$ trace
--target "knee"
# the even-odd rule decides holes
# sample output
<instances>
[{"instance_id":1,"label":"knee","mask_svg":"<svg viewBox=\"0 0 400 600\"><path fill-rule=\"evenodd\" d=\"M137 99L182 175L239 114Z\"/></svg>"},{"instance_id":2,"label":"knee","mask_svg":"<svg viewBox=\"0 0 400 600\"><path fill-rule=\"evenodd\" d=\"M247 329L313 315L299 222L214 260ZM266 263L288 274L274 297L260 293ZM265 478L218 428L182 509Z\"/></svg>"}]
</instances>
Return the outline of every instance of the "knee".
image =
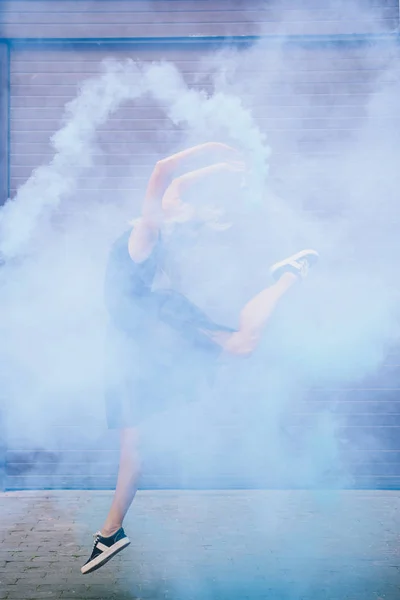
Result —
<instances>
[{"instance_id":1,"label":"knee","mask_svg":"<svg viewBox=\"0 0 400 600\"><path fill-rule=\"evenodd\" d=\"M121 429L120 436L121 447L138 447L139 443L139 432L137 428L133 427L129 427Z\"/></svg>"},{"instance_id":2,"label":"knee","mask_svg":"<svg viewBox=\"0 0 400 600\"><path fill-rule=\"evenodd\" d=\"M120 447L121 460L125 460L134 461L139 464L140 460L139 459L140 455L139 448L139 436L138 432L136 428L129 428L121 430Z\"/></svg>"}]
</instances>

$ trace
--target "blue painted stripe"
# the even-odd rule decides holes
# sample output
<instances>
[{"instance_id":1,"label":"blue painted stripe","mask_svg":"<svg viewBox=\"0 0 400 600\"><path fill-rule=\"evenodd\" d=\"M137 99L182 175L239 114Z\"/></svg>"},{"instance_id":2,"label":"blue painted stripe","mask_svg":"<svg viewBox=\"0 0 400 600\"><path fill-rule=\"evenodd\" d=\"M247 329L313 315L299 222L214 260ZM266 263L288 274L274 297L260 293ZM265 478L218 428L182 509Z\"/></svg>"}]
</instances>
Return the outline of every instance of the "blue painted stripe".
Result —
<instances>
[{"instance_id":1,"label":"blue painted stripe","mask_svg":"<svg viewBox=\"0 0 400 600\"><path fill-rule=\"evenodd\" d=\"M268 44L291 45L334 46L347 46L394 43L398 43L400 39L400 31L390 33L374 34L347 34L327 35L251 36L197 36L162 38L158 37L146 38L45 38L7 39L1 40L13 47L40 46L46 47L68 45L68 47L75 46L102 45L122 46L129 45L153 45L157 46L186 45L250 45L260 42Z\"/></svg>"}]
</instances>

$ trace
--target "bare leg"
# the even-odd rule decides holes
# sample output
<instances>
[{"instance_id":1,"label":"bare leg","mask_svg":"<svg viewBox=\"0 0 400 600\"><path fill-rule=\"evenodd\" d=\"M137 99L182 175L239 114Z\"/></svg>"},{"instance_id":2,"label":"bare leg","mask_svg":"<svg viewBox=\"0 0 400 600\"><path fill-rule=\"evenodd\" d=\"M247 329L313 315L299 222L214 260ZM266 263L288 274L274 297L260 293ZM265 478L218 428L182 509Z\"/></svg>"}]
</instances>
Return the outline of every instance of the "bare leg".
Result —
<instances>
[{"instance_id":1,"label":"bare leg","mask_svg":"<svg viewBox=\"0 0 400 600\"><path fill-rule=\"evenodd\" d=\"M299 276L290 272L286 272L280 277L278 281L269 287L263 290L254 297L245 305L240 314L239 325L239 330L232 334L218 333L212 337L221 344L226 351L233 354L245 356L251 354L257 345L264 328L282 297L300 280Z\"/></svg>"},{"instance_id":2,"label":"bare leg","mask_svg":"<svg viewBox=\"0 0 400 600\"><path fill-rule=\"evenodd\" d=\"M314 250L303 250L280 262L273 264L270 271L276 282L256 295L245 305L240 314L238 331L231 334L222 332L213 333L204 331L228 353L240 356L248 356L255 350L265 326L282 297L292 288L295 283L303 279L307 274L309 267L316 263L318 259L318 253Z\"/></svg>"},{"instance_id":3,"label":"bare leg","mask_svg":"<svg viewBox=\"0 0 400 600\"><path fill-rule=\"evenodd\" d=\"M240 315L240 327L238 333L230 334L226 339L226 334L215 334L225 336L223 345L226 350L237 354L244 354L253 350L266 324L280 300L295 283L301 279L295 273L285 272L276 283L265 289L250 300L243 308ZM119 470L117 484L111 507L101 532L104 537L111 536L121 527L126 514L136 494L140 470L140 461L138 447L138 433L135 428L121 430L121 449Z\"/></svg>"},{"instance_id":4,"label":"bare leg","mask_svg":"<svg viewBox=\"0 0 400 600\"><path fill-rule=\"evenodd\" d=\"M140 461L138 443L139 438L137 429L131 428L121 430L120 447L120 458L118 478L115 492L111 507L105 522L101 530L101 534L105 537L108 537L115 533L121 526L128 510L131 505L136 493L140 474Z\"/></svg>"},{"instance_id":5,"label":"bare leg","mask_svg":"<svg viewBox=\"0 0 400 600\"><path fill-rule=\"evenodd\" d=\"M300 280L299 276L293 273L287 272L282 275L278 281L269 287L263 290L254 297L245 305L240 314L240 331L245 331L251 336L259 337L268 320L269 320L278 303L282 298L292 287L296 283Z\"/></svg>"}]
</instances>

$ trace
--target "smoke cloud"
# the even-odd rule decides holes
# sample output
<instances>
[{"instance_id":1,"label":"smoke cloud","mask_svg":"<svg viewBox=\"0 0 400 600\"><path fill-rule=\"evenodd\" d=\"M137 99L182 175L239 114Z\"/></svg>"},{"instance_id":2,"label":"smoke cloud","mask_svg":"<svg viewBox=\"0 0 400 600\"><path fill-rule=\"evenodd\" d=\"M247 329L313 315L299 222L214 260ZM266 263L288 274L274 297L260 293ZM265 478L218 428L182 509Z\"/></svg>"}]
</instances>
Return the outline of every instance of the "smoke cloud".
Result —
<instances>
[{"instance_id":1,"label":"smoke cloud","mask_svg":"<svg viewBox=\"0 0 400 600\"><path fill-rule=\"evenodd\" d=\"M126 103L149 94L165 107L170 121L184 128L181 147L211 139L221 139L239 147L251 166L252 176L248 188L235 193L222 182L205 185L193 193L193 200L203 202L206 195L233 220L234 226L225 233L205 232L185 254L171 241L171 248L178 257L182 290L221 322L232 323L247 298L267 285L268 264L304 247L316 247L322 255L321 265L290 301L284 302L268 329L265 340L255 357L234 376L231 369L220 389L231 389L218 409L199 409L204 419L229 418L231 398L253 395L252 415L265 411L263 424L274 455L287 460L287 442L277 424L287 408L299 401L307 387L342 386L361 379L379 367L389 346L398 336L396 312L398 294L395 277L398 238L391 214L397 199L394 145L397 139L386 113L393 114L398 88L395 51L385 52L386 63L372 82L361 128L341 144L335 156L298 154L283 166L275 161L275 172L269 173L270 156L274 166L274 156L250 109L275 87L284 72L287 93L294 93L300 76L294 68L296 51L288 57L285 47L256 47L250 50L225 52L204 61L214 73L212 94L188 87L175 65L164 63L144 65L139 62L107 60L102 66L102 74L84 82L77 97L65 108L64 125L51 139L55 154L50 163L39 167L0 212L0 251L6 262L1 273L2 295L2 335L7 341L4 358L11 367L5 387L13 401L11 413L24 423L24 437L30 444L32 436L45 445L49 438L46 410L59 423L84 403L101 423L102 353L106 317L102 303L102 280L109 244L141 205L139 197L115 207L111 201L85 204L75 214L60 211L76 193L79 176L94 165L97 129ZM267 51L274 67L255 81L250 65L259 62ZM285 118L300 119L311 107L281 108ZM322 415L321 428L331 418L327 446L335 443L334 415ZM256 465L257 443L244 441L254 448L242 460ZM333 108L327 121L334 125L340 117ZM328 470L338 453L327 451ZM250 432L260 420L255 415ZM215 436L221 436L221 428L214 427ZM318 467L315 481L325 469ZM283 373L291 373L291 385Z\"/></svg>"},{"instance_id":2,"label":"smoke cloud","mask_svg":"<svg viewBox=\"0 0 400 600\"><path fill-rule=\"evenodd\" d=\"M103 405L104 351L107 318L103 301L104 269L111 244L140 210L141 194L116 201L99 190L99 200L82 197L78 181L87 170L97 175L100 182L104 174L95 160L99 153L98 130L121 109L143 97L157 101L181 135L180 144L171 144L171 151L209 140L225 141L239 148L252 168L246 189L217 179L191 190L189 201L223 211L223 218L232 225L223 232L205 228L188 242L171 234L167 248L179 276L180 290L224 325L235 325L240 308L250 297L269 284L268 266L303 248L317 248L322 260L306 281L279 305L256 353L248 360L223 362L213 394L204 402L154 417L144 426L144 451L149 464L167 463L166 471L179 471L183 485L199 481L222 487L225 481L256 487L336 488L350 485L354 452L359 460L379 449L379 442L355 431L356 452L343 441L343 427L348 423L335 400L342 388L359 385L379 371L389 351L399 338L398 229L398 132L393 124L399 117L398 49L394 46L353 46L348 53L365 77L361 93L352 81L353 94L365 94L359 115L351 105L330 103L332 85L350 86L334 63L335 54L331 47L295 47L283 43L260 43L249 49L233 49L204 56L195 88L188 85L175 64L109 60L101 65L101 74L82 83L76 98L66 105L61 129L52 136L53 160L37 169L0 211L0 279L1 387L9 433L18 449L37 447L50 451L92 446L106 425ZM299 548L287 550L294 560L304 551L303 540L316 549L324 544L317 531L302 531L299 525ZM337 509L335 493L314 496L327 517ZM260 531L271 526L273 507L257 507ZM318 565L310 564L299 573L305 589L318 572ZM312 66L304 72L308 52L318 56ZM56 425L76 425L75 436ZM362 21L374 25L373 16L362 14ZM326 72L326 83L315 81ZM175 584L180 586L180 563Z\"/></svg>"},{"instance_id":3,"label":"smoke cloud","mask_svg":"<svg viewBox=\"0 0 400 600\"><path fill-rule=\"evenodd\" d=\"M40 166L0 211L0 254L4 262L0 271L0 323L3 371L1 384L9 428L19 448L38 447L52 451L90 446L105 426L103 399L103 364L107 317L103 303L104 270L110 246L140 209L141 195L115 202L99 189L99 201L78 196L79 178L90 168L102 181L102 170L96 162L98 129L122 107L142 97L155 99L182 134L178 149L209 140L220 140L239 147L252 169L246 189L232 188L228 181L212 181L191 192L190 201L222 210L232 226L225 231L202 230L190 245L171 235L167 247L179 272L180 288L187 296L222 324L235 325L240 308L251 296L269 284L268 269L271 263L305 247L317 248L321 261L305 282L279 306L255 355L247 361L222 363L215 392L202 403L157 416L144 426L146 455L150 463L166 456L178 457L182 482L210 481L217 487L229 479L255 487L339 488L351 482L351 452L343 452L342 428L347 422L334 402L325 403L323 389L338 390L361 382L377 373L390 349L399 338L397 262L400 246L397 217L398 192L397 135L392 120L399 117L398 49L389 46L354 48L368 84L362 111L358 116L348 106L325 103L312 92L316 84L311 67L306 74L297 68L307 52L318 52L317 71L333 74L331 49L289 47L283 44L257 44L250 49L224 51L204 58L201 70L212 76L212 91L190 87L175 65L165 62L150 64L110 59L101 65L101 74L83 83L75 99L66 106L61 129L52 137L54 156L49 164ZM357 441L357 458L378 449L379 442L365 436ZM79 414L82 423L75 440L54 426L76 423ZM314 152L304 150L304 132L314 128ZM271 99L284 80L285 102L275 106ZM309 389L322 405L316 410L307 410ZM325 141L326 131L342 131L340 139ZM268 508L258 508L266 524ZM322 543L316 532L309 545ZM324 509L329 513L333 496Z\"/></svg>"}]
</instances>

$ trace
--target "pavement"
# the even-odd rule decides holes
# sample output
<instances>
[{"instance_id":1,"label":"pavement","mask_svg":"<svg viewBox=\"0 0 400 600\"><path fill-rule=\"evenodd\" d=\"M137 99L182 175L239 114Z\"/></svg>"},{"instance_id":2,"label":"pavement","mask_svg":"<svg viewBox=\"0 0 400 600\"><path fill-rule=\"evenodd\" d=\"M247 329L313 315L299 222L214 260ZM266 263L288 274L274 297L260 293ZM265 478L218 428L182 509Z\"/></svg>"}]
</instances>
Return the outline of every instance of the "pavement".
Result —
<instances>
[{"instance_id":1,"label":"pavement","mask_svg":"<svg viewBox=\"0 0 400 600\"><path fill-rule=\"evenodd\" d=\"M130 546L97 572L83 576L79 569L90 553L93 533L100 527L111 500L111 492L99 491L10 492L0 494L0 599L31 600L47 598L78 599L111 599L230 600L241 599L302 600L400 600L400 492L366 491L315 492L303 491L145 491L139 493L125 523L125 529L132 542Z\"/></svg>"}]
</instances>

